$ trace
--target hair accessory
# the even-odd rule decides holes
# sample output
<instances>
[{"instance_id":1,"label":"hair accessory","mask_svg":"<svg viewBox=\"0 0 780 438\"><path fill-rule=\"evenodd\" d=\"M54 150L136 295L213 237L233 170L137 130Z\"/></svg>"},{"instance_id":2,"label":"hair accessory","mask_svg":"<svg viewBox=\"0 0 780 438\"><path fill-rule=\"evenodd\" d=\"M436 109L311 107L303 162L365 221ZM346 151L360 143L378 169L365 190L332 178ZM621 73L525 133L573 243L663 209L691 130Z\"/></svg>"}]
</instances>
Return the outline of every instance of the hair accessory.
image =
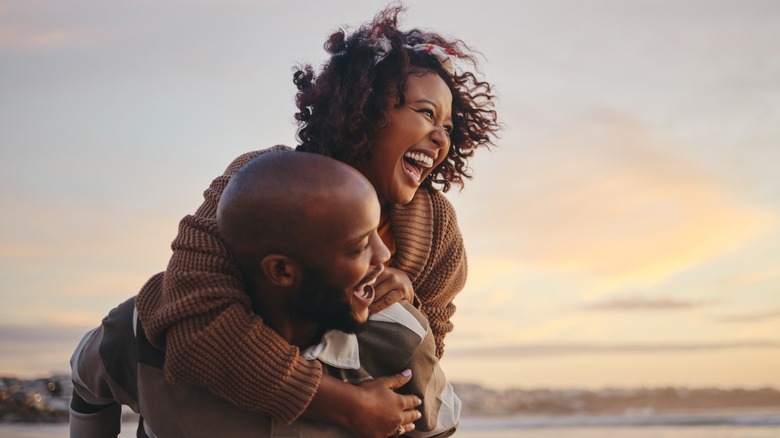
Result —
<instances>
[{"instance_id":1,"label":"hair accessory","mask_svg":"<svg viewBox=\"0 0 780 438\"><path fill-rule=\"evenodd\" d=\"M403 45L404 48L416 51L420 51L427 52L435 56L450 76L455 74L455 59L457 55L453 50L433 44L426 43L412 46L408 45ZM375 43L374 66L386 58L392 49L390 40L386 36L382 35L377 38Z\"/></svg>"},{"instance_id":2,"label":"hair accessory","mask_svg":"<svg viewBox=\"0 0 780 438\"><path fill-rule=\"evenodd\" d=\"M374 65L376 65L384 59L391 50L392 46L390 41L385 35L380 35L377 39L375 45L374 61Z\"/></svg>"},{"instance_id":3,"label":"hair accessory","mask_svg":"<svg viewBox=\"0 0 780 438\"><path fill-rule=\"evenodd\" d=\"M453 50L433 44L428 43L426 44L419 44L412 46L404 45L405 48L417 51L424 51L430 53L436 57L447 72L451 75L455 75L455 63L453 58L457 55Z\"/></svg>"}]
</instances>

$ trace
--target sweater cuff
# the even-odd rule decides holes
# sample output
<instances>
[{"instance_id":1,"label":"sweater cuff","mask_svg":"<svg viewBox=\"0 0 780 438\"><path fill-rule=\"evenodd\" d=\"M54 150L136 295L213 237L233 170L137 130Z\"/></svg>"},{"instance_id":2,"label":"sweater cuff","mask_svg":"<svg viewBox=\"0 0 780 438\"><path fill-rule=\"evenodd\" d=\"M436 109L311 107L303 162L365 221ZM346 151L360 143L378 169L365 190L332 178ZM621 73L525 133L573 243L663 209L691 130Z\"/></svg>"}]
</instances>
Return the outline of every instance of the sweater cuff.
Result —
<instances>
[{"instance_id":1,"label":"sweater cuff","mask_svg":"<svg viewBox=\"0 0 780 438\"><path fill-rule=\"evenodd\" d=\"M266 412L286 425L292 423L305 412L319 388L323 372L321 363L316 360L309 361L298 355L289 376L286 380L285 384L279 385L275 394L269 398L280 402L264 407Z\"/></svg>"}]
</instances>

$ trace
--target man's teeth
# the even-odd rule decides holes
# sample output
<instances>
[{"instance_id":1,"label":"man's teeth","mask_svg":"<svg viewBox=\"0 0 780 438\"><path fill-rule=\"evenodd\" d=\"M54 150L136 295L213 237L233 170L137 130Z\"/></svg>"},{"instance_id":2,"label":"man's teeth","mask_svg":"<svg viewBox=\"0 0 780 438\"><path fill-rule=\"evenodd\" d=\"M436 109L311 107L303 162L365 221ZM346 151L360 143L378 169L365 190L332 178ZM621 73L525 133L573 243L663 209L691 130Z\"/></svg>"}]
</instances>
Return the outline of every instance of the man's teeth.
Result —
<instances>
[{"instance_id":1,"label":"man's teeth","mask_svg":"<svg viewBox=\"0 0 780 438\"><path fill-rule=\"evenodd\" d=\"M422 153L416 152L405 152L404 157L415 161L419 165L424 168L428 168L432 167L434 159Z\"/></svg>"},{"instance_id":2,"label":"man's teeth","mask_svg":"<svg viewBox=\"0 0 780 438\"><path fill-rule=\"evenodd\" d=\"M355 294L359 296L364 299L373 299L375 292L374 286L378 280L378 276L372 280L360 286L356 289Z\"/></svg>"},{"instance_id":3,"label":"man's teeth","mask_svg":"<svg viewBox=\"0 0 780 438\"><path fill-rule=\"evenodd\" d=\"M365 299L373 299L374 295L375 295L375 291L372 285L373 283L372 281L372 284L368 284L363 287L362 296Z\"/></svg>"}]
</instances>

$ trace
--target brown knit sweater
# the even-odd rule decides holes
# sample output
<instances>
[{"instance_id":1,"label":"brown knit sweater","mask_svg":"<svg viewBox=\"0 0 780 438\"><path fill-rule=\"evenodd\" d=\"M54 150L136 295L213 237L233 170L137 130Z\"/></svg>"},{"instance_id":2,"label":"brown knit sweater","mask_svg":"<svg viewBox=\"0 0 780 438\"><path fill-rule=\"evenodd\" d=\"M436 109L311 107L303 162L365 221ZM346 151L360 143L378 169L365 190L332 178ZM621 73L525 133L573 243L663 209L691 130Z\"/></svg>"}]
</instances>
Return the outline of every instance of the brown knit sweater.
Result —
<instances>
[{"instance_id":1,"label":"brown knit sweater","mask_svg":"<svg viewBox=\"0 0 780 438\"><path fill-rule=\"evenodd\" d=\"M215 216L219 198L230 178L242 165L260 154L276 150L290 150L284 146L277 146L265 150L247 153L236 159L204 193L204 201L195 214L186 216L180 223L178 235L172 243L173 254L166 271L153 277L142 289L137 298L138 312L149 340L159 348L166 348L165 373L169 381L201 384L219 396L247 409L264 412L286 423L292 422L305 410L318 388L322 373L320 362L303 360L297 347L290 345L251 311L251 305L238 267L219 237ZM420 189L409 204L392 206L390 218L397 249L392 265L406 272L412 282L420 308L429 319L435 338L439 358L443 353L445 335L453 329L450 319L455 310L452 300L465 284L467 266L463 243L452 206L440 192Z\"/></svg>"}]
</instances>

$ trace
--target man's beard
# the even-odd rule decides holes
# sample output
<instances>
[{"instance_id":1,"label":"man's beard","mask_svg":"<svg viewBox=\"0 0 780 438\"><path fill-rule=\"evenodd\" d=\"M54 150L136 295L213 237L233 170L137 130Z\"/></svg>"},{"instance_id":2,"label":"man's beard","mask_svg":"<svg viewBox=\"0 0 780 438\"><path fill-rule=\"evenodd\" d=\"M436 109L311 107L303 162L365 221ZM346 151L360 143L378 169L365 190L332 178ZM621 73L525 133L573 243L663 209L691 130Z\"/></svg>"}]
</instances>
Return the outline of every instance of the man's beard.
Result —
<instances>
[{"instance_id":1,"label":"man's beard","mask_svg":"<svg viewBox=\"0 0 780 438\"><path fill-rule=\"evenodd\" d=\"M349 333L356 333L362 330L365 324L356 319L344 290L337 288L325 281L320 273L305 267L303 275L299 296L291 302L292 310L319 324L324 331L334 329Z\"/></svg>"}]
</instances>

